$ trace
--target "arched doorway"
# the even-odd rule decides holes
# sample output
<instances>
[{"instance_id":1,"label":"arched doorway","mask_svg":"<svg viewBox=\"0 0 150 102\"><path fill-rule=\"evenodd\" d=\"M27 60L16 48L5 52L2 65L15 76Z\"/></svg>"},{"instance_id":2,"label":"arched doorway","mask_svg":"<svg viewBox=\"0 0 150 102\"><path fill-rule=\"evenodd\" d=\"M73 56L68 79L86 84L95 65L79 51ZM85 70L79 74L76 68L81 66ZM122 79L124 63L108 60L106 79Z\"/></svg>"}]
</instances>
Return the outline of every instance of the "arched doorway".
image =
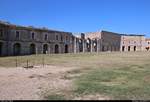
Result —
<instances>
[{"instance_id":1,"label":"arched doorway","mask_svg":"<svg viewBox=\"0 0 150 102\"><path fill-rule=\"evenodd\" d=\"M122 50L124 53L125 49L125 46L122 46Z\"/></svg>"},{"instance_id":2,"label":"arched doorway","mask_svg":"<svg viewBox=\"0 0 150 102\"><path fill-rule=\"evenodd\" d=\"M83 40L79 39L79 52L83 52Z\"/></svg>"},{"instance_id":3,"label":"arched doorway","mask_svg":"<svg viewBox=\"0 0 150 102\"><path fill-rule=\"evenodd\" d=\"M68 45L65 45L65 53L68 53Z\"/></svg>"},{"instance_id":4,"label":"arched doorway","mask_svg":"<svg viewBox=\"0 0 150 102\"><path fill-rule=\"evenodd\" d=\"M30 54L36 54L36 49L35 44L31 44L30 47Z\"/></svg>"},{"instance_id":5,"label":"arched doorway","mask_svg":"<svg viewBox=\"0 0 150 102\"><path fill-rule=\"evenodd\" d=\"M130 51L130 46L128 46L128 51Z\"/></svg>"},{"instance_id":6,"label":"arched doorway","mask_svg":"<svg viewBox=\"0 0 150 102\"><path fill-rule=\"evenodd\" d=\"M134 46L134 51L136 51L136 46Z\"/></svg>"},{"instance_id":7,"label":"arched doorway","mask_svg":"<svg viewBox=\"0 0 150 102\"><path fill-rule=\"evenodd\" d=\"M146 47L146 50L149 51L150 47Z\"/></svg>"},{"instance_id":8,"label":"arched doorway","mask_svg":"<svg viewBox=\"0 0 150 102\"><path fill-rule=\"evenodd\" d=\"M102 51L105 51L105 46L102 46Z\"/></svg>"},{"instance_id":9,"label":"arched doorway","mask_svg":"<svg viewBox=\"0 0 150 102\"><path fill-rule=\"evenodd\" d=\"M0 42L0 56L2 56L2 48L3 44L4 43Z\"/></svg>"},{"instance_id":10,"label":"arched doorway","mask_svg":"<svg viewBox=\"0 0 150 102\"><path fill-rule=\"evenodd\" d=\"M87 42L87 52L90 52L91 50L91 41L88 37Z\"/></svg>"},{"instance_id":11,"label":"arched doorway","mask_svg":"<svg viewBox=\"0 0 150 102\"><path fill-rule=\"evenodd\" d=\"M47 54L48 52L48 46L49 45L45 44L43 46L43 54Z\"/></svg>"},{"instance_id":12,"label":"arched doorway","mask_svg":"<svg viewBox=\"0 0 150 102\"><path fill-rule=\"evenodd\" d=\"M13 47L13 51L14 55L20 55L21 53L21 45L19 43L15 43Z\"/></svg>"},{"instance_id":13,"label":"arched doorway","mask_svg":"<svg viewBox=\"0 0 150 102\"><path fill-rule=\"evenodd\" d=\"M93 45L94 45L94 51L97 52L97 43L95 41Z\"/></svg>"},{"instance_id":14,"label":"arched doorway","mask_svg":"<svg viewBox=\"0 0 150 102\"><path fill-rule=\"evenodd\" d=\"M55 53L58 54L59 52L59 47L56 43L55 48Z\"/></svg>"}]
</instances>

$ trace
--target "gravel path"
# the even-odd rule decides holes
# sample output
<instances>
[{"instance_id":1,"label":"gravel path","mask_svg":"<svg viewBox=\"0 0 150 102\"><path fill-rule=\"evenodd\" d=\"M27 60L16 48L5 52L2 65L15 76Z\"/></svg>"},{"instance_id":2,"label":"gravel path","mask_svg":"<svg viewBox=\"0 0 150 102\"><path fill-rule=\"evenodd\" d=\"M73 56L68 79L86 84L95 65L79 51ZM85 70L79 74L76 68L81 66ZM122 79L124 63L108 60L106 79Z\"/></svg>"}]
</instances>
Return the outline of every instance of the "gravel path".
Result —
<instances>
[{"instance_id":1,"label":"gravel path","mask_svg":"<svg viewBox=\"0 0 150 102\"><path fill-rule=\"evenodd\" d=\"M55 90L66 89L70 89L71 85L71 81L61 78L64 72L69 71L74 69L76 68L60 67L52 66L48 66L44 68L37 68L39 67L31 69L19 68L0 68L0 100L42 100L43 98L43 96L41 94L42 91L47 89L52 91Z\"/></svg>"}]
</instances>

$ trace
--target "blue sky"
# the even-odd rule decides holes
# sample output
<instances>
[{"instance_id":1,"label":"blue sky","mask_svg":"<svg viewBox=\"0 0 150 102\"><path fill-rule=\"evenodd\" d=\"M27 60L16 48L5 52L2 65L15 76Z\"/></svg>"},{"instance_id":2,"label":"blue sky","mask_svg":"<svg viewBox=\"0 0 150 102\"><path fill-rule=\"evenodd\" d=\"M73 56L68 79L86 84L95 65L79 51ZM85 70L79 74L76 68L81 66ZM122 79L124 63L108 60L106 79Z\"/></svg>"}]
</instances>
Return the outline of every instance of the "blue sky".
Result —
<instances>
[{"instance_id":1,"label":"blue sky","mask_svg":"<svg viewBox=\"0 0 150 102\"><path fill-rule=\"evenodd\" d=\"M0 20L3 20L8 21L15 24L29 26L27 25L32 25L38 27L48 27L49 29L53 29L66 31L73 32L88 32L104 30L121 33L144 34L149 37L150 37L150 0L0 0Z\"/></svg>"}]
</instances>

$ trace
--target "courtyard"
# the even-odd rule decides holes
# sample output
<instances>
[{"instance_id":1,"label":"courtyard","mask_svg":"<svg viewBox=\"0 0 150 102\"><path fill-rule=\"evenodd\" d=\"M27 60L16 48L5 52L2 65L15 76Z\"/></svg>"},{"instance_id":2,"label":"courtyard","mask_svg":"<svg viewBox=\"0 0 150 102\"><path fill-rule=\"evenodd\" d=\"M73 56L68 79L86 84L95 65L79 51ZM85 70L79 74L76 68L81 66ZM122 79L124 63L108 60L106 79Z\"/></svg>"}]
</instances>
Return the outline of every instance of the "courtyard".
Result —
<instances>
[{"instance_id":1,"label":"courtyard","mask_svg":"<svg viewBox=\"0 0 150 102\"><path fill-rule=\"evenodd\" d=\"M131 99L133 100L142 99L146 100L149 99L150 93L150 52L102 52L98 53L88 53L66 54L46 54L26 56L0 57L0 100L115 100L120 100ZM26 67L33 66L30 68Z\"/></svg>"}]
</instances>

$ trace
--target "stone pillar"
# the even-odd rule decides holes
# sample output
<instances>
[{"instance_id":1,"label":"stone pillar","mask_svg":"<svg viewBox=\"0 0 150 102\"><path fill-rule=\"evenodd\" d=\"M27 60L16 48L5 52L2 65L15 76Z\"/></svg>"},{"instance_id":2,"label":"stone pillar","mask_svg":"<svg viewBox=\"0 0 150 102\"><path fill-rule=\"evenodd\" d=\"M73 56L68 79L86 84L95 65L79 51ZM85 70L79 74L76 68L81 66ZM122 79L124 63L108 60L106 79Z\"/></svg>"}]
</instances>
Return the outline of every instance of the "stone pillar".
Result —
<instances>
[{"instance_id":1,"label":"stone pillar","mask_svg":"<svg viewBox=\"0 0 150 102\"><path fill-rule=\"evenodd\" d=\"M79 51L79 41L77 40L80 40L76 38L76 50L75 48L76 52L77 54Z\"/></svg>"},{"instance_id":2,"label":"stone pillar","mask_svg":"<svg viewBox=\"0 0 150 102\"><path fill-rule=\"evenodd\" d=\"M82 39L83 49L83 54L85 51L85 41L86 40Z\"/></svg>"},{"instance_id":3,"label":"stone pillar","mask_svg":"<svg viewBox=\"0 0 150 102\"><path fill-rule=\"evenodd\" d=\"M100 40L96 39L97 45L97 54L99 51L99 41Z\"/></svg>"},{"instance_id":4,"label":"stone pillar","mask_svg":"<svg viewBox=\"0 0 150 102\"><path fill-rule=\"evenodd\" d=\"M51 52L50 45L48 48L48 52L50 55Z\"/></svg>"},{"instance_id":5,"label":"stone pillar","mask_svg":"<svg viewBox=\"0 0 150 102\"><path fill-rule=\"evenodd\" d=\"M36 51L35 52L37 56L38 53L38 46L36 46Z\"/></svg>"},{"instance_id":6,"label":"stone pillar","mask_svg":"<svg viewBox=\"0 0 150 102\"><path fill-rule=\"evenodd\" d=\"M90 42L91 46L91 54L93 51L93 42L91 38L91 44Z\"/></svg>"},{"instance_id":7,"label":"stone pillar","mask_svg":"<svg viewBox=\"0 0 150 102\"><path fill-rule=\"evenodd\" d=\"M77 53L77 48L76 45L77 47L76 37L74 39L74 53Z\"/></svg>"}]
</instances>

